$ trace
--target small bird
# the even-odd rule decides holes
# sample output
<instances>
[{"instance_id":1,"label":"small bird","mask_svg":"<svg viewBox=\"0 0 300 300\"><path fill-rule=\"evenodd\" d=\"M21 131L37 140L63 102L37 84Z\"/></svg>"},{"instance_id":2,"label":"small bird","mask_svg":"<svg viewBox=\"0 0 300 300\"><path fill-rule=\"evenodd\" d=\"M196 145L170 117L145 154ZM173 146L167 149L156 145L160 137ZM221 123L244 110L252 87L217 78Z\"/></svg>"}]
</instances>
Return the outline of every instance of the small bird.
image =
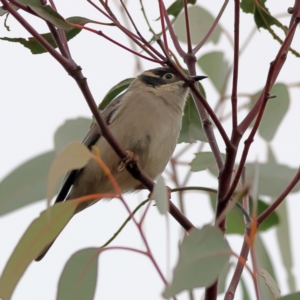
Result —
<instances>
[{"instance_id":1,"label":"small bird","mask_svg":"<svg viewBox=\"0 0 300 300\"><path fill-rule=\"evenodd\" d=\"M122 148L133 154L137 161L138 166L153 180L163 172L176 146L181 128L183 111L189 89L187 85L178 74L168 67L163 67L149 70L136 77L125 92L116 98L102 111L102 115L110 130ZM57 197L55 203L73 199L91 194L102 193L115 193L114 189L110 181L101 168L93 159L82 169L69 172ZM100 149L101 158L113 174L122 192L134 191L141 187L141 183L133 178L125 168L120 168L120 159L105 139L101 135L98 125L94 123L81 143L90 149L94 145ZM95 199L81 204L77 207L76 214L101 199ZM35 260L38 261L42 259L53 243L47 245ZM189 78L196 81L203 80L207 76L193 76Z\"/></svg>"}]
</instances>

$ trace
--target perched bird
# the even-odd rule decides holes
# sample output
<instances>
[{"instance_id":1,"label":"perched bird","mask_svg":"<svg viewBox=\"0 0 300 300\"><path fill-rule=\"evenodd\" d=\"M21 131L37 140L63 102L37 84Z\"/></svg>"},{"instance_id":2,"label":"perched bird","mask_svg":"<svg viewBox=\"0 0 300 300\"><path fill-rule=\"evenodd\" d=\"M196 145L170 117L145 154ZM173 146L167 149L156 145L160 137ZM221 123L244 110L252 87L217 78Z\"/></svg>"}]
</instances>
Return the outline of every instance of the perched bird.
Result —
<instances>
[{"instance_id":1,"label":"perched bird","mask_svg":"<svg viewBox=\"0 0 300 300\"><path fill-rule=\"evenodd\" d=\"M189 89L185 82L171 68L163 67L146 71L133 80L126 92L116 98L102 111L102 115L112 133L123 149L131 151L137 158L137 165L153 180L163 172L176 146L181 127L184 106ZM67 175L55 203L97 193L114 193L114 189L110 181L101 168L94 160L90 160L82 170L74 170ZM120 171L120 159L105 139L101 135L98 125L94 123L82 141L89 149L94 145L100 149L102 159L111 171L123 192L136 190L141 186L140 182L134 179L126 169ZM83 202L78 207L76 213L84 209L100 199L95 199L88 202ZM37 262L42 259L54 241L45 248L36 259ZM206 78L206 76L194 76L190 78L196 81Z\"/></svg>"}]
</instances>

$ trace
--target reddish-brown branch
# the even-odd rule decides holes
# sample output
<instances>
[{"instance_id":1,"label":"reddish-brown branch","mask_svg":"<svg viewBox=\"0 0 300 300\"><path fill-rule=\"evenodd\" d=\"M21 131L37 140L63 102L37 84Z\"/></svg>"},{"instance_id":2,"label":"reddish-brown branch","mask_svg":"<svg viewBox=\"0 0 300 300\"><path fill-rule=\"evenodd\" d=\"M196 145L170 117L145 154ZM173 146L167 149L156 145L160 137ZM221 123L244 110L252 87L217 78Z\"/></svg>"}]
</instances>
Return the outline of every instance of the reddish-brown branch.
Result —
<instances>
[{"instance_id":1,"label":"reddish-brown branch","mask_svg":"<svg viewBox=\"0 0 300 300\"><path fill-rule=\"evenodd\" d=\"M187 4L187 0L185 0L183 1L184 5L184 11L185 19L186 31L187 43L188 49L188 53L192 53L192 47L191 34L190 30L189 17Z\"/></svg>"},{"instance_id":2,"label":"reddish-brown branch","mask_svg":"<svg viewBox=\"0 0 300 300\"><path fill-rule=\"evenodd\" d=\"M234 55L233 74L232 95L231 99L232 107L232 123L233 131L235 131L237 127L237 88L238 78L239 56L239 36L240 8L240 2L239 0L235 0L235 6L234 13L235 17L234 26Z\"/></svg>"},{"instance_id":3,"label":"reddish-brown branch","mask_svg":"<svg viewBox=\"0 0 300 300\"><path fill-rule=\"evenodd\" d=\"M269 72L266 84L264 90L255 104L243 121L239 124L238 129L243 134L249 126L257 115L260 109L261 104L264 100L263 96L265 92L269 93L276 80L277 77L284 63L292 41L299 21L300 7L296 10L296 5L295 5L292 19L295 20L291 24L286 37L280 48L278 53L275 59L271 64L270 70L272 67L273 69L271 74L269 70ZM297 4L300 1L296 1Z\"/></svg>"},{"instance_id":4,"label":"reddish-brown branch","mask_svg":"<svg viewBox=\"0 0 300 300\"><path fill-rule=\"evenodd\" d=\"M208 39L210 37L218 23L219 23L219 21L224 12L227 5L229 1L230 0L225 0L224 3L221 8L219 13L215 19L211 27L205 36L200 42L193 50L192 52L194 55L198 52Z\"/></svg>"},{"instance_id":5,"label":"reddish-brown branch","mask_svg":"<svg viewBox=\"0 0 300 300\"><path fill-rule=\"evenodd\" d=\"M160 16L161 26L163 38L164 43L165 47L165 49L166 49L168 53L169 51L169 50L166 33L165 22L163 6L163 4L162 0L158 0L159 6Z\"/></svg>"},{"instance_id":6,"label":"reddish-brown branch","mask_svg":"<svg viewBox=\"0 0 300 300\"><path fill-rule=\"evenodd\" d=\"M183 50L180 45L177 37L174 30L168 14L165 7L163 2L160 0L162 9L161 13L162 13L164 18L165 18L167 24L171 39L172 39L173 43L174 46L179 55L183 58L186 54Z\"/></svg>"},{"instance_id":7,"label":"reddish-brown branch","mask_svg":"<svg viewBox=\"0 0 300 300\"><path fill-rule=\"evenodd\" d=\"M240 281L240 279L246 263L250 248L249 245L249 239L250 233L249 229L247 229L244 236L244 240L236 268L231 281L225 295L224 300L233 300L235 295L236 289Z\"/></svg>"},{"instance_id":8,"label":"reddish-brown branch","mask_svg":"<svg viewBox=\"0 0 300 300\"><path fill-rule=\"evenodd\" d=\"M235 177L228 192L225 197L222 201L227 202L230 198L236 188L243 170L250 147L254 139L254 137L257 131L263 115L267 102L269 98L269 93L272 87L279 72L279 68L281 69L283 62L286 58L286 54L297 26L297 23L295 22L290 29L288 34L277 55L275 60L271 63L265 87L263 91L255 105L257 106L258 112L254 125L247 139L246 139L244 148L238 169L237 170ZM248 116L244 120L238 127L238 131L244 132L245 128L244 127L249 120ZM246 120L247 118L247 122L243 122ZM260 104L260 106L256 105Z\"/></svg>"}]
</instances>

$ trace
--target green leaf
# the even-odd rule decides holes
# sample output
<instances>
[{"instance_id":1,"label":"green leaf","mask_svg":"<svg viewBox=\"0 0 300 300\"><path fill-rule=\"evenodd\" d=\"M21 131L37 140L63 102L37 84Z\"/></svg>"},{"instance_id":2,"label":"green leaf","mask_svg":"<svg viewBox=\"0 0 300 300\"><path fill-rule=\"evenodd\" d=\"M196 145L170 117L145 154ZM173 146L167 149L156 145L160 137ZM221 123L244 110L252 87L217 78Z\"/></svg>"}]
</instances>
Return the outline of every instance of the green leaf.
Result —
<instances>
[{"instance_id":1,"label":"green leaf","mask_svg":"<svg viewBox=\"0 0 300 300\"><path fill-rule=\"evenodd\" d=\"M56 131L54 137L54 141L55 151L58 152L62 150L66 145L72 141L77 140L82 140L85 135L90 127L92 122L92 119L80 117L79 118L66 120L65 123L60 126Z\"/></svg>"},{"instance_id":2,"label":"green leaf","mask_svg":"<svg viewBox=\"0 0 300 300\"><path fill-rule=\"evenodd\" d=\"M234 206L227 216L226 221L226 228L227 226L226 234L237 234L244 235L245 231L245 224L243 214L241 210L236 206ZM261 232L266 231L271 228L280 224L280 220L277 212L273 211L265 221L259 226L258 230ZM257 215L261 214L269 205L262 200L258 198L257 207ZM213 210L214 209L216 202L215 196L210 193L210 202ZM253 202L251 198L249 202L250 212L250 216L253 212Z\"/></svg>"},{"instance_id":3,"label":"green leaf","mask_svg":"<svg viewBox=\"0 0 300 300\"><path fill-rule=\"evenodd\" d=\"M260 125L258 131L261 137L267 141L271 141L274 137L282 121L288 110L290 103L290 99L288 89L283 83L278 83L274 85L271 91L271 95L276 95L277 97L273 99L269 99L266 108Z\"/></svg>"},{"instance_id":4,"label":"green leaf","mask_svg":"<svg viewBox=\"0 0 300 300\"><path fill-rule=\"evenodd\" d=\"M277 284L270 274L264 269L262 268L257 268L257 274L261 277L262 277L265 283L265 284L269 289L274 299L277 299L279 296L280 298L280 291Z\"/></svg>"},{"instance_id":5,"label":"green leaf","mask_svg":"<svg viewBox=\"0 0 300 300\"><path fill-rule=\"evenodd\" d=\"M190 290L197 287L202 287L211 285L216 280L222 269L228 262L231 252L231 250L227 242L218 228L210 226L205 226L200 230L196 229L192 230L188 236L184 240L179 249L179 261L174 271L173 279L170 285L166 287L163 296L166 298L172 297L183 290Z\"/></svg>"},{"instance_id":6,"label":"green leaf","mask_svg":"<svg viewBox=\"0 0 300 300\"><path fill-rule=\"evenodd\" d=\"M216 162L214 156L212 152L200 152L195 154L195 158L190 162L191 170L192 172L196 172L205 170L216 165ZM225 160L226 156L225 154L221 154L224 160Z\"/></svg>"},{"instance_id":7,"label":"green leaf","mask_svg":"<svg viewBox=\"0 0 300 300\"><path fill-rule=\"evenodd\" d=\"M19 43L30 50L32 54L40 54L45 53L47 52L43 46L34 38L30 36L27 40L23 38L11 38L3 37L5 38L0 38L2 40ZM66 19L67 22L75 24L84 25L87 23L104 24L99 22L80 17L71 17ZM71 27L71 29L67 31L66 30L66 35L67 41L71 40L73 38L78 34L80 33L81 29ZM52 35L51 33L44 33L46 34L41 34L43 38L47 40L47 41L52 47L57 48L56 42L53 40Z\"/></svg>"},{"instance_id":8,"label":"green leaf","mask_svg":"<svg viewBox=\"0 0 300 300\"><path fill-rule=\"evenodd\" d=\"M300 292L295 293L291 294L290 294L283 297L276 299L279 300L299 300L300 298Z\"/></svg>"},{"instance_id":9,"label":"green leaf","mask_svg":"<svg viewBox=\"0 0 300 300\"><path fill-rule=\"evenodd\" d=\"M224 92L225 86L225 80L230 70L229 63L225 58L224 53L219 51L214 51L216 52L211 52L203 55L203 56L198 59L198 64L204 72L204 73L208 75L209 78L212 82L214 86L220 94Z\"/></svg>"},{"instance_id":10,"label":"green leaf","mask_svg":"<svg viewBox=\"0 0 300 300\"><path fill-rule=\"evenodd\" d=\"M242 291L243 296L242 300L250 300L250 297L245 283L242 277L241 279L240 283L241 281Z\"/></svg>"},{"instance_id":11,"label":"green leaf","mask_svg":"<svg viewBox=\"0 0 300 300\"><path fill-rule=\"evenodd\" d=\"M47 190L47 198L49 203L52 198L55 194L57 185L58 185L60 178L68 172L75 169L80 169L84 167L88 162L92 156L91 152L89 150L86 146L79 142L71 142L61 151L57 154L50 168L48 179Z\"/></svg>"},{"instance_id":12,"label":"green leaf","mask_svg":"<svg viewBox=\"0 0 300 300\"><path fill-rule=\"evenodd\" d=\"M293 267L293 262L292 260L293 256L291 247L291 243L289 221L289 217L287 209L287 202L284 200L276 210L280 218L280 223L278 227L277 225L276 231L277 241L279 245L279 248L283 264L285 268L287 275L287 279L290 291L295 293L296 287L295 278L292 271Z\"/></svg>"},{"instance_id":13,"label":"green leaf","mask_svg":"<svg viewBox=\"0 0 300 300\"><path fill-rule=\"evenodd\" d=\"M257 266L266 270L267 270L270 275L274 278L276 278L273 266L266 248L264 244L260 234L257 234L255 239L254 248L257 264ZM274 298L270 290L265 284L264 280L259 276L257 277L261 299L268 300L274 300Z\"/></svg>"},{"instance_id":14,"label":"green leaf","mask_svg":"<svg viewBox=\"0 0 300 300\"><path fill-rule=\"evenodd\" d=\"M255 239L254 248L257 261L257 266L262 268L268 271L268 272L276 281L276 278L274 270L270 257L266 248L261 237L261 234L257 234Z\"/></svg>"},{"instance_id":15,"label":"green leaf","mask_svg":"<svg viewBox=\"0 0 300 300\"><path fill-rule=\"evenodd\" d=\"M9 300L18 282L33 259L35 259L46 246L53 241L62 230L74 214L77 205L75 201L68 201L66 202L57 204L45 211L41 213L40 217L34 220L28 228L22 237L8 261L2 274L0 281L0 298L3 300Z\"/></svg>"},{"instance_id":16,"label":"green leaf","mask_svg":"<svg viewBox=\"0 0 300 300\"><path fill-rule=\"evenodd\" d=\"M243 12L248 13L254 13L255 6L255 2L252 0L242 0L240 6L243 11Z\"/></svg>"},{"instance_id":17,"label":"green leaf","mask_svg":"<svg viewBox=\"0 0 300 300\"><path fill-rule=\"evenodd\" d=\"M278 197L281 192L285 189L295 175L298 170L291 168L287 166L269 162L271 163L259 163L259 180L258 195L264 195L274 197ZM254 171L254 164L249 162L246 166L246 182L251 184ZM294 193L300 190L300 184L298 183L290 193Z\"/></svg>"},{"instance_id":18,"label":"green leaf","mask_svg":"<svg viewBox=\"0 0 300 300\"><path fill-rule=\"evenodd\" d=\"M221 294L225 292L226 288L226 280L229 274L230 270L233 265L234 264L227 262L225 265L222 269L219 275L218 282L218 294Z\"/></svg>"},{"instance_id":19,"label":"green leaf","mask_svg":"<svg viewBox=\"0 0 300 300\"><path fill-rule=\"evenodd\" d=\"M44 5L46 6L37 7L33 6L29 6L35 13L43 19L49 22L57 27L57 28L65 30L69 30L73 28L63 17L54 10L52 8L50 5Z\"/></svg>"},{"instance_id":20,"label":"green leaf","mask_svg":"<svg viewBox=\"0 0 300 300\"><path fill-rule=\"evenodd\" d=\"M57 296L57 300L73 299L76 300L93 300L95 292L97 279L97 272L98 256L99 248L88 248L79 251L72 255L66 264L59 281Z\"/></svg>"},{"instance_id":21,"label":"green leaf","mask_svg":"<svg viewBox=\"0 0 300 300\"><path fill-rule=\"evenodd\" d=\"M175 2L171 4L167 10L168 15L172 15L176 18L181 11L182 11L183 7L183 0L176 0ZM194 4L196 3L196 0L188 0L187 3Z\"/></svg>"},{"instance_id":22,"label":"green leaf","mask_svg":"<svg viewBox=\"0 0 300 300\"><path fill-rule=\"evenodd\" d=\"M193 44L197 44L204 38L208 31L211 27L216 17L209 12L203 8L199 6L195 5L196 6L189 7L188 9L190 25L190 30L192 42ZM174 24L174 29L180 41L187 43L186 42L186 32L185 17L183 11L178 17ZM208 42L213 42L215 45L219 41L221 34L221 25L216 25L215 29L207 41Z\"/></svg>"},{"instance_id":23,"label":"green leaf","mask_svg":"<svg viewBox=\"0 0 300 300\"><path fill-rule=\"evenodd\" d=\"M263 223L259 226L259 230L261 231L265 231L274 227L275 226L279 225L281 220L280 219L278 215L277 211L273 211ZM265 210L270 206L262 200L258 199L257 206L257 215L259 215L265 211ZM253 201L251 200L249 204L250 208L251 214L253 213Z\"/></svg>"},{"instance_id":24,"label":"green leaf","mask_svg":"<svg viewBox=\"0 0 300 300\"><path fill-rule=\"evenodd\" d=\"M101 111L102 110L115 98L125 90L128 88L131 83L135 78L128 78L120 82L116 85L110 89L101 102L98 107Z\"/></svg>"},{"instance_id":25,"label":"green leaf","mask_svg":"<svg viewBox=\"0 0 300 300\"><path fill-rule=\"evenodd\" d=\"M182 120L182 124L181 131L179 136L178 143L183 143L181 142L189 143L193 143L199 140L204 142L208 141L205 135L199 115L198 111L193 100L191 96L189 94L184 110L184 114Z\"/></svg>"},{"instance_id":26,"label":"green leaf","mask_svg":"<svg viewBox=\"0 0 300 300\"><path fill-rule=\"evenodd\" d=\"M26 205L45 198L46 194L47 178L50 166L55 156L55 151L50 151L35 157L22 164L5 177L0 184L0 215L2 215L22 207Z\"/></svg>"},{"instance_id":27,"label":"green leaf","mask_svg":"<svg viewBox=\"0 0 300 300\"><path fill-rule=\"evenodd\" d=\"M169 201L167 193L167 189L165 185L163 177L160 175L157 179L157 181L154 187L152 194L152 198L155 199L156 204L158 209L161 214L167 214L169 205Z\"/></svg>"},{"instance_id":28,"label":"green leaf","mask_svg":"<svg viewBox=\"0 0 300 300\"><path fill-rule=\"evenodd\" d=\"M268 9L265 5L266 0L260 0L256 1L250 0L242 0L241 3L241 9L246 13L253 13L255 22L258 29L261 28L270 29L270 26L275 25L276 25L281 28L282 28L282 26L278 20L273 17L270 13Z\"/></svg>"}]
</instances>

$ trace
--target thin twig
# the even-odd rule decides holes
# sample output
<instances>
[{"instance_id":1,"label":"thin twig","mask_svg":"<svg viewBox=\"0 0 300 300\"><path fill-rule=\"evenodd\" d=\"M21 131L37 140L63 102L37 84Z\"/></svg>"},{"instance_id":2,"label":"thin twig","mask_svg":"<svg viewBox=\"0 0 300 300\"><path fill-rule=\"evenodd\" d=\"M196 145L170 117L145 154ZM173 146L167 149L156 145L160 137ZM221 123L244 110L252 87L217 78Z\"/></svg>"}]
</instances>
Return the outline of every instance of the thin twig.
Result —
<instances>
[{"instance_id":1,"label":"thin twig","mask_svg":"<svg viewBox=\"0 0 300 300\"><path fill-rule=\"evenodd\" d=\"M192 53L195 55L201 48L206 42L213 32L225 10L226 7L229 1L230 0L225 0L221 8L219 13L215 19L211 27L208 31L204 38L203 38L197 46L193 49Z\"/></svg>"},{"instance_id":2,"label":"thin twig","mask_svg":"<svg viewBox=\"0 0 300 300\"><path fill-rule=\"evenodd\" d=\"M231 99L232 107L232 125L233 129L231 130L235 131L237 127L237 88L238 78L239 56L239 35L240 7L240 2L239 0L235 0L234 19L235 17L234 26L234 55L233 74L232 95Z\"/></svg>"},{"instance_id":3,"label":"thin twig","mask_svg":"<svg viewBox=\"0 0 300 300\"><path fill-rule=\"evenodd\" d=\"M187 5L187 0L185 0L183 1L184 7L185 22L186 30L187 43L188 49L188 53L192 53L192 47L191 34L190 30L189 17Z\"/></svg>"}]
</instances>

